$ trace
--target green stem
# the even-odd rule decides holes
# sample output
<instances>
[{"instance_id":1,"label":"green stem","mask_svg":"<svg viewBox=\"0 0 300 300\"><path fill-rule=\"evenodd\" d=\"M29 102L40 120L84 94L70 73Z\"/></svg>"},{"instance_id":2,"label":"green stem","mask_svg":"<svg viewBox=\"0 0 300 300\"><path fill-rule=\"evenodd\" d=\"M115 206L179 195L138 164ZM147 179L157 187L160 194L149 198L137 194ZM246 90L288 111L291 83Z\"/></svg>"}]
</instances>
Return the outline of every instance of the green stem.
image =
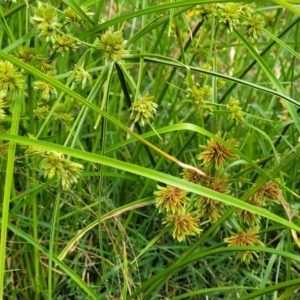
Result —
<instances>
[{"instance_id":1,"label":"green stem","mask_svg":"<svg viewBox=\"0 0 300 300\"><path fill-rule=\"evenodd\" d=\"M74 147L80 133L88 112L89 111L89 107L83 107L80 112L69 133L64 143L64 146L67 146L72 137L72 140L71 147ZM106 66L103 70L101 74L98 78L91 91L87 99L90 102L92 102L97 94L102 85L102 83L110 67ZM75 134L74 133L75 130Z\"/></svg>"},{"instance_id":2,"label":"green stem","mask_svg":"<svg viewBox=\"0 0 300 300\"><path fill-rule=\"evenodd\" d=\"M39 259L39 251L38 249L34 247L34 257L35 277L35 283L36 287L35 290L35 298L36 300L39 299L40 295L40 278ZM33 237L38 243L38 228L37 209L37 200L35 196L34 195L32 204L33 210Z\"/></svg>"},{"instance_id":3,"label":"green stem","mask_svg":"<svg viewBox=\"0 0 300 300\"><path fill-rule=\"evenodd\" d=\"M99 186L98 209L98 213L99 219L103 213L103 209L102 204L104 199L105 203L107 201L106 190L106 185L105 178L103 174L105 170L106 166L101 163L99 171L99 178L100 178L98 186ZM106 263L105 257L103 245L103 236L102 225L100 221L98 227L98 232L100 244L99 251L101 259L102 265L102 271L103 283L107 290L109 295L111 294L111 290L107 280ZM101 105L101 109L107 111L108 101L111 81L113 73L114 63L113 61L109 66L109 70L107 76ZM101 129L101 155L105 155L105 150L107 131L107 120L104 118L100 118L102 124Z\"/></svg>"},{"instance_id":4,"label":"green stem","mask_svg":"<svg viewBox=\"0 0 300 300\"><path fill-rule=\"evenodd\" d=\"M31 75L29 73L27 80L27 86L28 100L28 104L29 122L29 129L30 133L34 135L35 134L34 125L34 116L33 111L35 107L34 102L33 95L33 91L31 87L32 85Z\"/></svg>"},{"instance_id":5,"label":"green stem","mask_svg":"<svg viewBox=\"0 0 300 300\"><path fill-rule=\"evenodd\" d=\"M11 141L9 145L7 164L5 180L4 189L4 193L2 209L1 235L0 248L0 300L2 300L3 296L5 275L6 249L7 235L7 230L9 218L9 211L11 191L14 188L12 182L13 184L14 165L15 161L16 143ZM22 102L22 92L16 98L14 106L12 125L10 131L12 135L17 135L19 126L20 117Z\"/></svg>"},{"instance_id":6,"label":"green stem","mask_svg":"<svg viewBox=\"0 0 300 300\"><path fill-rule=\"evenodd\" d=\"M178 44L179 46L182 59L182 60L185 66L186 64L187 66L187 62L185 54L185 50L183 46L181 33L180 28L180 27L177 22L176 18L174 18L175 30L176 35ZM194 86L194 82L192 78L191 71L188 69L186 70L189 84L191 88Z\"/></svg>"},{"instance_id":7,"label":"green stem","mask_svg":"<svg viewBox=\"0 0 300 300\"><path fill-rule=\"evenodd\" d=\"M48 274L48 300L52 300L53 299L52 294L52 269L53 257L54 243L56 230L55 229L57 224L59 220L58 218L60 206L61 187L59 187L58 190L56 197L54 208L54 209L51 226L50 240L49 249L49 255Z\"/></svg>"}]
</instances>

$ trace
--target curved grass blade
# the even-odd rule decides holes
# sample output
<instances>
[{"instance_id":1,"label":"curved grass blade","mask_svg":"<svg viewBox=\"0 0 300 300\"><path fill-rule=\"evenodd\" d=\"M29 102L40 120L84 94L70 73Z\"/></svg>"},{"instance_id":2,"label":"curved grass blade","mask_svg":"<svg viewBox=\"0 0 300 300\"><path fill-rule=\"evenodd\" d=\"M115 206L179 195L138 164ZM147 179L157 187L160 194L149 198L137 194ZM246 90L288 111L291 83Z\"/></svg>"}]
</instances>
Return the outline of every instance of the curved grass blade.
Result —
<instances>
[{"instance_id":1,"label":"curved grass blade","mask_svg":"<svg viewBox=\"0 0 300 300\"><path fill-rule=\"evenodd\" d=\"M242 286L227 286L225 287L206 288L205 289L189 292L181 295L170 298L170 300L179 300L184 299L186 298L191 299L191 297L203 294L209 294L215 292L223 292L228 291L232 293L233 291L244 290L253 290L257 288Z\"/></svg>"},{"instance_id":2,"label":"curved grass blade","mask_svg":"<svg viewBox=\"0 0 300 300\"><path fill-rule=\"evenodd\" d=\"M210 71L196 67L190 66L186 66L179 62L177 64L174 59L171 60L170 58L162 56L150 54L151 53L145 53L143 54L129 54L123 55L124 60L128 60L130 62L139 62L139 57L144 57L145 62L152 62L176 67L181 68L187 68L193 71L210 75L225 79L226 80L241 84L273 95L277 96L286 100L298 107L300 107L300 103L294 99L288 96L285 91L283 92L279 92L244 80L234 77L229 76L218 72Z\"/></svg>"},{"instance_id":3,"label":"curved grass blade","mask_svg":"<svg viewBox=\"0 0 300 300\"><path fill-rule=\"evenodd\" d=\"M234 213L235 209L234 207L230 209L222 216L222 217L203 233L197 241L184 252L181 256L172 266L178 264L182 261L189 258L195 250L199 248L199 247L222 223ZM277 174L282 168L284 166L294 161L299 155L297 152L295 152L284 160L278 165L273 169L272 174ZM244 201L254 194L266 181L264 178L262 178L240 198L242 199L240 200ZM158 281L157 285L160 284L168 278L161 277ZM276 228L273 229L276 230Z\"/></svg>"},{"instance_id":4,"label":"curved grass blade","mask_svg":"<svg viewBox=\"0 0 300 300\"><path fill-rule=\"evenodd\" d=\"M300 278L298 278L296 279L290 280L279 283L275 285L272 285L268 287L261 289L259 289L253 292L239 298L239 300L245 300L254 299L259 296L265 295L271 292L277 291L283 289L291 287L295 288L294 289L300 286ZM283 298L286 299L288 298Z\"/></svg>"},{"instance_id":5,"label":"curved grass blade","mask_svg":"<svg viewBox=\"0 0 300 300\"><path fill-rule=\"evenodd\" d=\"M86 99L69 88L54 78L46 75L38 70L27 64L19 60L12 56L7 54L0 50L0 58L4 58L11 62L17 66L26 70L30 73L44 80L72 97L73 97L105 118L124 130L126 132L133 136L138 137L139 141L151 148L155 151L161 155L174 162L180 166L187 169L191 169L201 174L204 173L193 167L183 163L173 156L166 153L149 142L140 137L141 136L130 129L121 122L95 105L86 100ZM52 112L54 109L54 105L51 110ZM60 96L62 97L62 92Z\"/></svg>"},{"instance_id":6,"label":"curved grass blade","mask_svg":"<svg viewBox=\"0 0 300 300\"><path fill-rule=\"evenodd\" d=\"M151 179L177 187L187 191L223 202L228 205L243 209L267 218L300 232L300 227L266 210L259 207L256 207L230 196L222 194L201 186L167 174L121 161L92 153L70 148L47 142L35 140L23 137L0 133L0 139L12 141L23 145L32 146L51 151L55 151L84 160L105 165L131 173L136 174Z\"/></svg>"},{"instance_id":7,"label":"curved grass blade","mask_svg":"<svg viewBox=\"0 0 300 300\"><path fill-rule=\"evenodd\" d=\"M103 215L99 218L88 225L75 235L68 243L61 252L59 256L58 257L59 260L63 260L69 251L73 248L74 244L80 240L80 238L100 223L105 221L106 220L117 216L128 211L129 211L142 207L154 204L154 200L149 200L149 198L146 199L140 200L139 200L125 205L121 207L115 209Z\"/></svg>"},{"instance_id":8,"label":"curved grass blade","mask_svg":"<svg viewBox=\"0 0 300 300\"><path fill-rule=\"evenodd\" d=\"M211 0L201 1L201 3L197 0L182 0L184 1L171 2L163 4L153 5L144 9L137 10L133 12L125 14L120 16L98 25L80 35L79 38L82 39L86 38L100 31L109 27L140 16L153 13L158 11L167 10L174 8L182 7L199 5L200 4L223 3L229 2L225 0L217 0L219 1ZM251 1L254 2L264 2L261 0ZM237 0L233 0L230 2L242 2Z\"/></svg>"},{"instance_id":9,"label":"curved grass blade","mask_svg":"<svg viewBox=\"0 0 300 300\"><path fill-rule=\"evenodd\" d=\"M300 285L293 285L292 287L288 289L277 298L277 300L282 300L291 299L293 299L288 297L291 297L293 293L294 294L296 290L300 288Z\"/></svg>"},{"instance_id":10,"label":"curved grass blade","mask_svg":"<svg viewBox=\"0 0 300 300\"><path fill-rule=\"evenodd\" d=\"M39 31L36 29L34 29L28 33L15 41L3 49L1 50L4 52L8 53L12 51L24 43L29 40L33 37L37 35L38 35Z\"/></svg>"},{"instance_id":11,"label":"curved grass blade","mask_svg":"<svg viewBox=\"0 0 300 300\"><path fill-rule=\"evenodd\" d=\"M296 261L296 262L300 262L300 256L285 251L264 247L260 247L254 246L248 247L242 246L244 247L222 247L215 249L195 254L182 261L167 268L159 273L155 275L145 282L131 295L126 299L134 299L137 295L141 294L146 298L154 290L155 290L160 283L161 278L167 279L169 275L170 275L177 270L193 262L197 261L206 257L221 253L235 251L256 251L265 253L276 254L276 255L286 257ZM252 297L249 298L246 296L239 298L244 300L249 299L254 299L253 295L261 295L260 290L252 293ZM294 285L300 283L300 279L292 280L288 286ZM267 288L266 289L276 290L275 286L272 287ZM286 283L282 283L284 287Z\"/></svg>"},{"instance_id":12,"label":"curved grass blade","mask_svg":"<svg viewBox=\"0 0 300 300\"><path fill-rule=\"evenodd\" d=\"M248 163L255 168L257 172L275 182L275 179L262 169L247 156L235 148L229 145L219 138L210 132L196 125L188 123L182 123L180 124L176 124L164 127L156 130L160 134L176 131L185 130L196 132L202 134L215 140L225 146L231 150L236 154L242 158ZM132 138L125 141L116 144L111 146L106 149L106 153L119 148L119 147L124 146L137 140L136 138ZM296 197L300 197L295 192L289 189L284 185L279 182L276 182L278 185L292 194ZM140 136L146 138L155 135L155 131L151 131ZM264 137L270 142L271 142L266 136ZM257 128L256 130L260 132ZM275 148L272 149L275 151ZM250 125L248 124L250 128Z\"/></svg>"},{"instance_id":13,"label":"curved grass blade","mask_svg":"<svg viewBox=\"0 0 300 300\"><path fill-rule=\"evenodd\" d=\"M139 141L145 144L153 149L157 152L171 160L175 162L177 159L169 155L152 144L128 128L124 124L113 117L109 114L105 112L100 109L95 105L89 102L81 96L75 92L71 90L63 84L57 80L46 75L29 65L19 60L12 56L0 51L0 56L10 61L16 65L24 69L51 84L82 103L91 108L98 113L116 125L121 128L126 132L137 138ZM264 171L252 162L250 163L262 174L270 179L274 181L274 178L272 178ZM207 135L213 138L222 144L225 142L221 139L219 139L207 131ZM238 151L230 145L224 144L227 147L233 151ZM243 156L240 152L235 152L239 155ZM177 65L182 67L181 63ZM193 126L192 124L189 125ZM277 184L281 185L280 183Z\"/></svg>"}]
</instances>

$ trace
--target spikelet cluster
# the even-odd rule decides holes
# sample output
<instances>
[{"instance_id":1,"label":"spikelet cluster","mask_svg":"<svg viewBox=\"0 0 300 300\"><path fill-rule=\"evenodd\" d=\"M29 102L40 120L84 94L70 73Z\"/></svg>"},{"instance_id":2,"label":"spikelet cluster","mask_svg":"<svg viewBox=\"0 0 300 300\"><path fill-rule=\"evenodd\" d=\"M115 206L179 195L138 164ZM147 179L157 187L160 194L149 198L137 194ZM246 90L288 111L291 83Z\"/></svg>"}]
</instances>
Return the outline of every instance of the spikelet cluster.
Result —
<instances>
[{"instance_id":1,"label":"spikelet cluster","mask_svg":"<svg viewBox=\"0 0 300 300\"><path fill-rule=\"evenodd\" d=\"M233 150L224 145L212 138L207 143L207 145L203 145L199 146L204 150L198 155L197 159L202 160L202 162L205 167L209 167L213 166L217 169L220 170L224 169L225 165L231 160L232 160L238 157ZM236 148L240 144L234 139L230 139L226 140L226 133L222 134L219 131L216 136L221 139L225 142L232 147Z\"/></svg>"},{"instance_id":2,"label":"spikelet cluster","mask_svg":"<svg viewBox=\"0 0 300 300\"><path fill-rule=\"evenodd\" d=\"M5 94L9 92L13 94L19 92L21 88L22 88L24 83L24 79L22 75L12 63L8 61L4 61L0 60L0 92L5 93Z\"/></svg>"},{"instance_id":3,"label":"spikelet cluster","mask_svg":"<svg viewBox=\"0 0 300 300\"><path fill-rule=\"evenodd\" d=\"M179 188L171 186L161 187L163 186L157 186L158 190L154 192L156 200L156 207L158 207L160 213L165 213L166 216L163 222L169 228L172 233L173 238L181 242L181 241L185 240L185 236L192 236L200 233L199 222L200 217L198 211L188 212L189 200L188 193L185 191Z\"/></svg>"},{"instance_id":4,"label":"spikelet cluster","mask_svg":"<svg viewBox=\"0 0 300 300\"><path fill-rule=\"evenodd\" d=\"M268 207L279 201L281 192L279 186L275 183L273 181L269 181L263 186L252 196L246 201L247 203L257 207ZM260 216L254 213L242 209L238 209L235 213L238 219L244 223L250 226L252 226L256 224L259 224L260 220Z\"/></svg>"},{"instance_id":5,"label":"spikelet cluster","mask_svg":"<svg viewBox=\"0 0 300 300\"><path fill-rule=\"evenodd\" d=\"M232 247L239 246L264 246L263 242L260 241L258 237L258 232L259 234L260 228L258 227L252 227L247 230L243 231L244 230L238 230L238 232L229 237L224 239L224 242L228 244L228 246ZM253 258L253 256L258 256L256 252L252 251L239 251L238 253L238 257L247 264L249 264Z\"/></svg>"},{"instance_id":6,"label":"spikelet cluster","mask_svg":"<svg viewBox=\"0 0 300 300\"><path fill-rule=\"evenodd\" d=\"M232 120L236 122L237 125L239 121L244 121L244 117L245 113L242 110L240 106L240 101L235 99L232 97L231 97L227 105L227 109L228 109L230 113L228 119Z\"/></svg>"},{"instance_id":7,"label":"spikelet cluster","mask_svg":"<svg viewBox=\"0 0 300 300\"><path fill-rule=\"evenodd\" d=\"M212 223L216 222L222 215L225 207L224 203L208 197L204 196L198 196L196 199L196 206L202 215L204 216ZM215 177L210 176L206 176L205 180L202 180L202 185L209 189L222 194L228 194L230 191L230 185L229 178L225 175L220 174Z\"/></svg>"},{"instance_id":8,"label":"spikelet cluster","mask_svg":"<svg viewBox=\"0 0 300 300\"><path fill-rule=\"evenodd\" d=\"M67 22L69 22L73 24L78 27L82 27L85 25L85 21L70 7L69 7L63 12ZM90 12L88 8L84 6L80 6L81 10L90 18L92 18L94 14L93 12Z\"/></svg>"},{"instance_id":9,"label":"spikelet cluster","mask_svg":"<svg viewBox=\"0 0 300 300\"><path fill-rule=\"evenodd\" d=\"M33 159L34 161L39 163L39 168L45 178L51 179L52 178L57 178L61 185L63 190L69 190L71 187L71 185L77 183L78 179L81 175L83 167L83 164L75 163L66 158L63 154L55 151L48 151L39 147L33 146L26 146L25 155ZM27 134L30 139L37 140L37 138L31 134Z\"/></svg>"},{"instance_id":10,"label":"spikelet cluster","mask_svg":"<svg viewBox=\"0 0 300 300\"><path fill-rule=\"evenodd\" d=\"M58 152L50 151L46 157L41 161L39 166L43 173L45 178L49 178L50 179L55 177L59 180L62 186L63 190L69 190L72 184L77 183L78 178L81 174L83 167L83 165L76 163L72 162L64 157L64 155Z\"/></svg>"},{"instance_id":11,"label":"spikelet cluster","mask_svg":"<svg viewBox=\"0 0 300 300\"><path fill-rule=\"evenodd\" d=\"M243 25L245 29L245 34L250 40L254 40L258 38L261 34L263 29L264 23L264 18L260 15L258 13L254 13L250 5L246 4L242 5L239 3L232 2L228 2L224 4L211 4L197 5L189 14L190 17L195 16L201 21L207 21L213 17L216 17L222 25L226 27L228 32L231 32L235 29L239 29L239 25ZM267 23L271 23L274 19L274 14L270 14L266 14Z\"/></svg>"},{"instance_id":12,"label":"spikelet cluster","mask_svg":"<svg viewBox=\"0 0 300 300\"><path fill-rule=\"evenodd\" d=\"M114 27L110 27L102 36L101 34L100 40L97 44L97 47L104 52L104 57L108 60L117 62L121 60L121 55L129 52L125 50L126 42L121 31L116 31L115 32Z\"/></svg>"},{"instance_id":13,"label":"spikelet cluster","mask_svg":"<svg viewBox=\"0 0 300 300\"><path fill-rule=\"evenodd\" d=\"M152 96L148 96L150 95L146 94L137 101L133 102L130 109L131 113L130 117L134 122L138 122L142 127L149 123L152 118L153 120L155 113L156 115L156 110L158 106L159 105L152 101L155 98Z\"/></svg>"}]
</instances>

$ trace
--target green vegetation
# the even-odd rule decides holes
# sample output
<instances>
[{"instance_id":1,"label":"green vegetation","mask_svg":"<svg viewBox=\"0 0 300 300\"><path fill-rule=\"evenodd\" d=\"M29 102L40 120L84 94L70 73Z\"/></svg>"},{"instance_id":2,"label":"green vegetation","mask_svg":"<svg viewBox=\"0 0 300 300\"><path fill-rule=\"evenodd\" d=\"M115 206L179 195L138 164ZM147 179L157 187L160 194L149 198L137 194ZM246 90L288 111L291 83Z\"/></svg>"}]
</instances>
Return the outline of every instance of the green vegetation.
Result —
<instances>
[{"instance_id":1,"label":"green vegetation","mask_svg":"<svg viewBox=\"0 0 300 300\"><path fill-rule=\"evenodd\" d=\"M299 299L300 278L299 206L300 104L300 1L240 2L186 0L170 1L154 1L54 0L42 2L30 1L0 1L0 197L1 201L0 270L0 299L40 300L67 299Z\"/></svg>"}]
</instances>

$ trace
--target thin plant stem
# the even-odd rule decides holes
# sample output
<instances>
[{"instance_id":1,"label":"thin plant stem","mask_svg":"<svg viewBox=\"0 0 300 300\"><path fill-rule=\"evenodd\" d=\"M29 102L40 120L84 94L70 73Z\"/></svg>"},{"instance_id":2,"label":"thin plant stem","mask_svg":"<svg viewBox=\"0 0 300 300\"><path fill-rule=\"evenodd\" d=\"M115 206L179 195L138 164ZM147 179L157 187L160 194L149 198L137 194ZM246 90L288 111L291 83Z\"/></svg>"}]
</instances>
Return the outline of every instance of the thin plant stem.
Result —
<instances>
[{"instance_id":1,"label":"thin plant stem","mask_svg":"<svg viewBox=\"0 0 300 300\"><path fill-rule=\"evenodd\" d=\"M52 300L53 298L53 286L52 282L53 278L52 274L53 264L53 259L54 245L58 243L55 241L56 233L56 228L58 227L59 217L60 204L61 192L61 187L59 187L57 193L55 200L51 224L50 238L49 243L49 252L48 273L48 290L47 292L48 296L48 300Z\"/></svg>"},{"instance_id":2,"label":"thin plant stem","mask_svg":"<svg viewBox=\"0 0 300 300\"><path fill-rule=\"evenodd\" d=\"M9 219L9 215L10 201L11 191L13 187L13 180L15 160L16 144L15 142L10 142L9 145L7 163L6 174L5 179L3 200L2 209L2 213L0 245L0 299L3 300L3 295L5 278L6 264L6 255L7 231ZM13 118L10 133L13 135L18 135L18 130L23 97L21 93L16 96L14 106L13 114Z\"/></svg>"}]
</instances>

